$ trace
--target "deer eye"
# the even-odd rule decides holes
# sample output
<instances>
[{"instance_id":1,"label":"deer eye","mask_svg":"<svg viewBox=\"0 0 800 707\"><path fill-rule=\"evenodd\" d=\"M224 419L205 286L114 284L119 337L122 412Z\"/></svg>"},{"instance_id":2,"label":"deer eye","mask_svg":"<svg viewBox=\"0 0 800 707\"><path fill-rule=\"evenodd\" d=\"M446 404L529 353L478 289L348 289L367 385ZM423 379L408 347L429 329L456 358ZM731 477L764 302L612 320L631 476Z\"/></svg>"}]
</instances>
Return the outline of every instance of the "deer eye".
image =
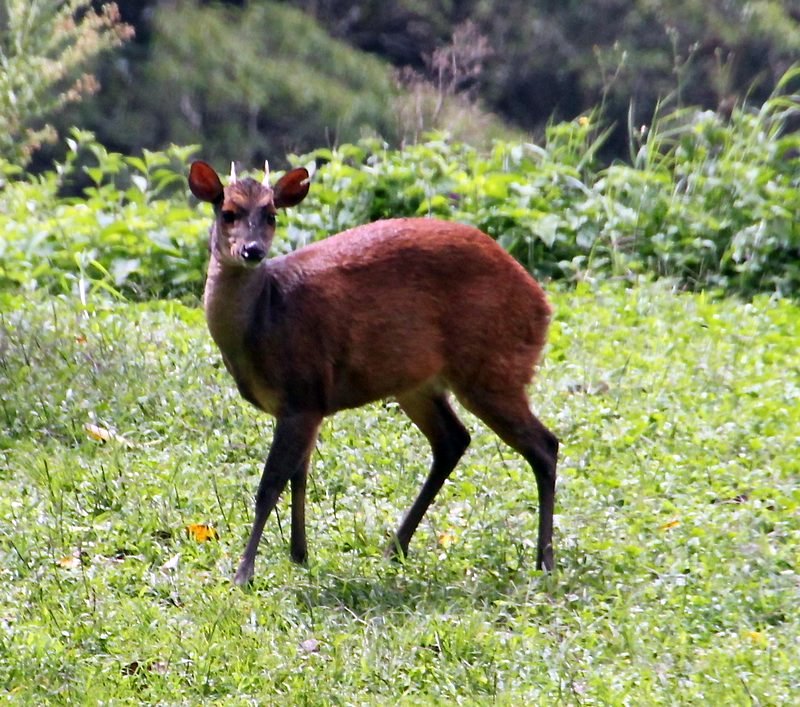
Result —
<instances>
[{"instance_id":1,"label":"deer eye","mask_svg":"<svg viewBox=\"0 0 800 707\"><path fill-rule=\"evenodd\" d=\"M276 214L267 207L262 207L262 215L267 224L271 226L274 226L276 222Z\"/></svg>"},{"instance_id":2,"label":"deer eye","mask_svg":"<svg viewBox=\"0 0 800 707\"><path fill-rule=\"evenodd\" d=\"M230 224L234 223L239 217L238 212L231 210L223 210L221 213L222 219L225 223Z\"/></svg>"}]
</instances>

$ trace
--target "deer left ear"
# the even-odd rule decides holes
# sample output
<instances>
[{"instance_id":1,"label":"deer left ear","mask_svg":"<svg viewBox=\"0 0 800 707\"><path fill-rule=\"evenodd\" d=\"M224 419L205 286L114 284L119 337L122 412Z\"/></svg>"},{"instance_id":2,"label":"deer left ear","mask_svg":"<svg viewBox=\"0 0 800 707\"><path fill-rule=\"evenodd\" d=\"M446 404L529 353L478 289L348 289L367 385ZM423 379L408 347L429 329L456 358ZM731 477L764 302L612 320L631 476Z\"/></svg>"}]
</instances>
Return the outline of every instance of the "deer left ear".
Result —
<instances>
[{"instance_id":1,"label":"deer left ear","mask_svg":"<svg viewBox=\"0 0 800 707\"><path fill-rule=\"evenodd\" d=\"M274 186L274 204L276 208L285 208L294 206L298 204L305 198L308 193L310 185L310 176L308 172L305 168L300 167L291 170L284 175Z\"/></svg>"},{"instance_id":2,"label":"deer left ear","mask_svg":"<svg viewBox=\"0 0 800 707\"><path fill-rule=\"evenodd\" d=\"M216 205L222 201L224 189L222 184L215 170L208 163L201 161L196 161L191 164L189 176L188 180L190 189L195 196L202 201L208 202Z\"/></svg>"}]
</instances>

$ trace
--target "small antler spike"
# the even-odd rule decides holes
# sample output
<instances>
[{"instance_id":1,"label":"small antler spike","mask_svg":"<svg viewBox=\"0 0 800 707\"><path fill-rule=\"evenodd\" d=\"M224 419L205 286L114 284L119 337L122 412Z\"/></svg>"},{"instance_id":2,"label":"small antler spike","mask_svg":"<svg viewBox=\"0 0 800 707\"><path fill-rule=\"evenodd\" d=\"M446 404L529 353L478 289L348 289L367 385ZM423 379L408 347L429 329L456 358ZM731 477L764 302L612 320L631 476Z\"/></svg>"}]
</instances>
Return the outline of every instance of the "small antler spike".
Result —
<instances>
[{"instance_id":1,"label":"small antler spike","mask_svg":"<svg viewBox=\"0 0 800 707\"><path fill-rule=\"evenodd\" d=\"M270 172L268 160L265 160L264 167L264 173L265 171L264 177L262 181L262 185L267 187L269 186Z\"/></svg>"},{"instance_id":2,"label":"small antler spike","mask_svg":"<svg viewBox=\"0 0 800 707\"><path fill-rule=\"evenodd\" d=\"M236 170L234 161L232 161L231 164L231 169L229 183L231 184L235 184L237 180Z\"/></svg>"}]
</instances>

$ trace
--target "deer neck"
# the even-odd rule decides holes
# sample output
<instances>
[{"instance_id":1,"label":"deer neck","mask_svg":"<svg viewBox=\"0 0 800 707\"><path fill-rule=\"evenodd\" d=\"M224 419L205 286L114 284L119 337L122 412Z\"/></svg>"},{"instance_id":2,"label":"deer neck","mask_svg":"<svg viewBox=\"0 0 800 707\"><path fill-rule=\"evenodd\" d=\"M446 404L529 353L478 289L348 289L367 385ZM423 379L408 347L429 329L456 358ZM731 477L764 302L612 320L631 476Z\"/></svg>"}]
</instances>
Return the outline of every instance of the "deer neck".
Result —
<instances>
[{"instance_id":1,"label":"deer neck","mask_svg":"<svg viewBox=\"0 0 800 707\"><path fill-rule=\"evenodd\" d=\"M212 256L209 264L204 296L204 308L210 333L224 355L231 359L237 358L244 352L247 336L256 315L257 308L264 306L262 295L268 282L268 270L265 262L255 268L226 265Z\"/></svg>"}]
</instances>

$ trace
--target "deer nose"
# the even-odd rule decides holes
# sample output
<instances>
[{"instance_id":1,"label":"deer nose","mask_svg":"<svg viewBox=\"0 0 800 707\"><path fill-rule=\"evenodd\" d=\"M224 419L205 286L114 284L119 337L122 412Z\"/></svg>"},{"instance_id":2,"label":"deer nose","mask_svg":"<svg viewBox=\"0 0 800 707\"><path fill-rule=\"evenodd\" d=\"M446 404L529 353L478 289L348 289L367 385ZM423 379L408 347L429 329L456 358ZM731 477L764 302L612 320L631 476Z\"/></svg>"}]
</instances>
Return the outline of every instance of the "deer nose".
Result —
<instances>
[{"instance_id":1,"label":"deer nose","mask_svg":"<svg viewBox=\"0 0 800 707\"><path fill-rule=\"evenodd\" d=\"M266 251L258 242L252 242L245 244L242 250L242 257L247 263L256 264L262 261L266 256Z\"/></svg>"}]
</instances>

